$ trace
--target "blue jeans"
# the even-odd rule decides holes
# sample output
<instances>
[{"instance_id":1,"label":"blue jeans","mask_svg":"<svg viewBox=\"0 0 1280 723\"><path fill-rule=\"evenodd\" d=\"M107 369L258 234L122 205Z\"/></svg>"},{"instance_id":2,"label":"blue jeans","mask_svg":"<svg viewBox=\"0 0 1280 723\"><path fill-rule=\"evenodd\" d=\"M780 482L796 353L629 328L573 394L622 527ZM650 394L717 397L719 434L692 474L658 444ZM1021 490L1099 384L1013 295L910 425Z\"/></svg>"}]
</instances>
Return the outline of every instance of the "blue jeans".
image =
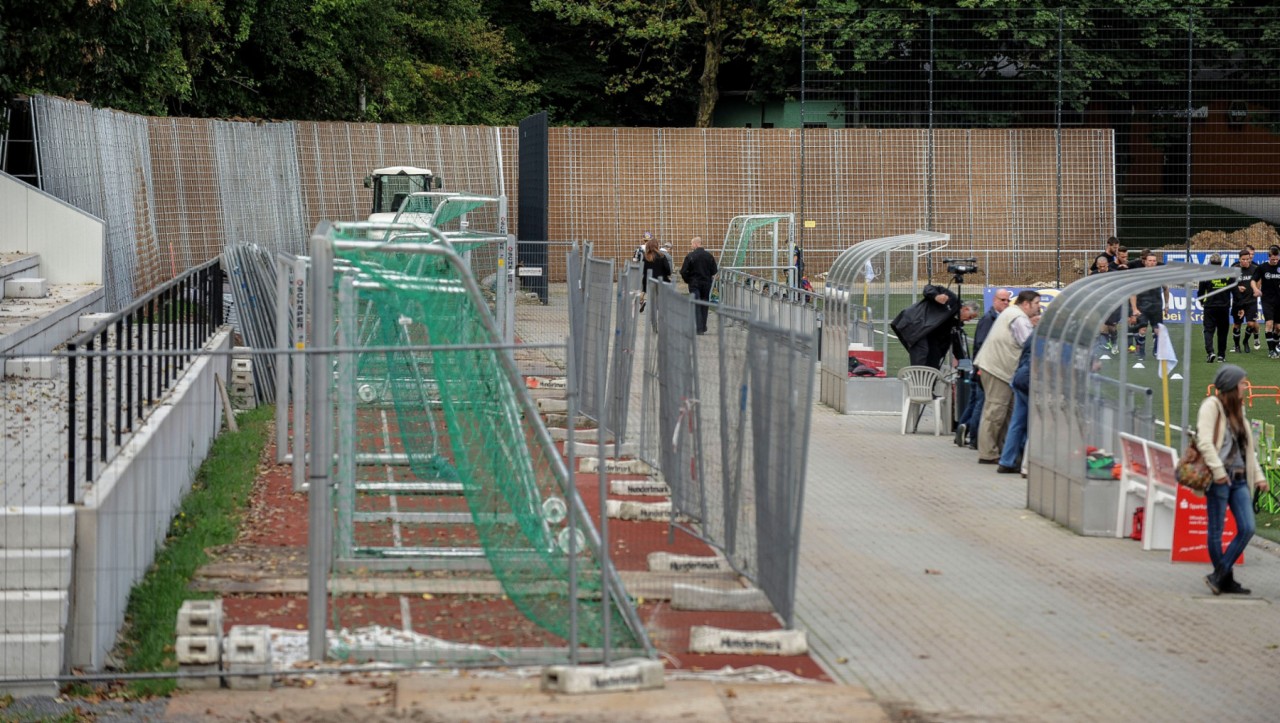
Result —
<instances>
[{"instance_id":1,"label":"blue jeans","mask_svg":"<svg viewBox=\"0 0 1280 723\"><path fill-rule=\"evenodd\" d=\"M1029 412L1029 401L1027 393L1013 388L1014 402L1009 425L1002 453L999 459L999 465L1006 467L1016 467L1027 440L1027 432Z\"/></svg>"},{"instance_id":2,"label":"blue jeans","mask_svg":"<svg viewBox=\"0 0 1280 723\"><path fill-rule=\"evenodd\" d=\"M1255 522L1251 494L1246 480L1242 477L1234 479L1228 484L1211 484L1206 492L1207 512L1208 517L1207 540L1208 551L1214 566L1214 574L1219 577L1229 574L1255 532ZM1235 519L1237 532L1224 553L1222 543L1226 511L1229 507Z\"/></svg>"},{"instance_id":3,"label":"blue jeans","mask_svg":"<svg viewBox=\"0 0 1280 723\"><path fill-rule=\"evenodd\" d=\"M968 381L970 388L968 402L957 423L967 425L966 435L967 439L963 441L976 440L985 399L985 393L976 376Z\"/></svg>"}]
</instances>

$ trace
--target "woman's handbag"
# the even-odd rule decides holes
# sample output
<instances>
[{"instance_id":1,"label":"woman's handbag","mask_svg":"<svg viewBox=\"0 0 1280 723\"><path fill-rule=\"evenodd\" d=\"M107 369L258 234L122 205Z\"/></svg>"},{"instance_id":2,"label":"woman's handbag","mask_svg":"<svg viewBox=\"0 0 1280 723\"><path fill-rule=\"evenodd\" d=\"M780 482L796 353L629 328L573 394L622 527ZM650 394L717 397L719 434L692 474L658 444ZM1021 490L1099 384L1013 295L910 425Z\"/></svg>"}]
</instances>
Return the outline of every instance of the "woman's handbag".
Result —
<instances>
[{"instance_id":1,"label":"woman's handbag","mask_svg":"<svg viewBox=\"0 0 1280 723\"><path fill-rule=\"evenodd\" d=\"M1200 496L1204 495L1208 487L1213 481L1213 475L1196 444L1197 440L1195 432L1191 431L1189 435L1187 447L1177 462L1175 469L1175 476L1178 483Z\"/></svg>"}]
</instances>

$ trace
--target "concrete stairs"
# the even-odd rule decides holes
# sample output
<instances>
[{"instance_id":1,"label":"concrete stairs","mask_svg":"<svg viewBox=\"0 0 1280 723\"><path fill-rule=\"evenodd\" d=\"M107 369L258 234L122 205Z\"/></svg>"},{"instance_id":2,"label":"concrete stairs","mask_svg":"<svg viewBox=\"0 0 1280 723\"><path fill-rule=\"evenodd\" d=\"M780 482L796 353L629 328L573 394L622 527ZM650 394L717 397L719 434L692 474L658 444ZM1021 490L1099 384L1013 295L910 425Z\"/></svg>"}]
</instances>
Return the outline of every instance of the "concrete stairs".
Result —
<instances>
[{"instance_id":1,"label":"concrete stairs","mask_svg":"<svg viewBox=\"0 0 1280 723\"><path fill-rule=\"evenodd\" d=\"M21 682L0 684L0 692L17 696L57 694L57 684L51 680L37 681L64 673L73 549L75 533L75 510L70 507L0 507L0 679L32 679L31 683Z\"/></svg>"},{"instance_id":2,"label":"concrete stairs","mask_svg":"<svg viewBox=\"0 0 1280 723\"><path fill-rule=\"evenodd\" d=\"M101 311L104 306L105 292L100 284L86 283L48 284L42 280L40 255L0 251L0 357L31 356L44 355L79 333L79 317L83 314Z\"/></svg>"}]
</instances>

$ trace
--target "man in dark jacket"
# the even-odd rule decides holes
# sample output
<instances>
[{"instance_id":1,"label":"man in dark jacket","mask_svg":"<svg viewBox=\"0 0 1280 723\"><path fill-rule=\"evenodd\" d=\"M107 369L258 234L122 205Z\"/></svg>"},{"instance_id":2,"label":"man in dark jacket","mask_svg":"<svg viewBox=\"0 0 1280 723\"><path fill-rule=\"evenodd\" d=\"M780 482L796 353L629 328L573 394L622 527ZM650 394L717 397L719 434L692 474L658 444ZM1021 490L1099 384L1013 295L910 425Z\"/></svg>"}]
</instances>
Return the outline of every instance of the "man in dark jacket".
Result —
<instances>
[{"instance_id":1,"label":"man in dark jacket","mask_svg":"<svg viewBox=\"0 0 1280 723\"><path fill-rule=\"evenodd\" d=\"M957 359L968 358L956 332L968 318L962 318L962 301L946 287L929 284L925 287L922 300L899 313L890 326L909 353L911 365L939 368L948 349L952 349Z\"/></svg>"},{"instance_id":2,"label":"man in dark jacket","mask_svg":"<svg viewBox=\"0 0 1280 723\"><path fill-rule=\"evenodd\" d=\"M1196 295L1202 299L1203 315L1203 332L1205 348L1209 363L1221 363L1225 362L1232 296L1232 291L1238 279L1234 276L1200 282ZM1208 260L1210 265L1221 266L1222 258L1215 252ZM1215 333L1217 338L1216 350L1214 346Z\"/></svg>"},{"instance_id":3,"label":"man in dark jacket","mask_svg":"<svg viewBox=\"0 0 1280 723\"><path fill-rule=\"evenodd\" d=\"M708 302L714 278L719 270L714 256L702 247L702 238L695 236L691 241L692 250L685 258L680 269L680 276L688 286L692 295L699 301ZM698 334L706 334L709 307L704 304L698 304L696 310L696 330Z\"/></svg>"},{"instance_id":4,"label":"man in dark jacket","mask_svg":"<svg viewBox=\"0 0 1280 723\"><path fill-rule=\"evenodd\" d=\"M966 446L975 449L979 425L985 398L981 385L973 375L969 379L971 386L967 405L958 420L955 438L955 443L960 446ZM1006 288L999 288L994 292L992 305L979 320L974 338L973 354L976 356L996 319L1012 301L1012 292Z\"/></svg>"}]
</instances>

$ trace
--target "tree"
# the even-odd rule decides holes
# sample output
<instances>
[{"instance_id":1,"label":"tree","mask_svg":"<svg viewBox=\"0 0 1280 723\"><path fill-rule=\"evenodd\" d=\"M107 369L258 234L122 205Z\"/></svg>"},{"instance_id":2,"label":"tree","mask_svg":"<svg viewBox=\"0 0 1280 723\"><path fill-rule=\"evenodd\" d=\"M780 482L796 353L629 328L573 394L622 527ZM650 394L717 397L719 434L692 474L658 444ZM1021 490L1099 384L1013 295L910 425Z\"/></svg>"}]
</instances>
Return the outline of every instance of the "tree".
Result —
<instances>
[{"instance_id":1,"label":"tree","mask_svg":"<svg viewBox=\"0 0 1280 723\"><path fill-rule=\"evenodd\" d=\"M693 123L698 127L710 127L719 95L719 81L723 65L736 61L750 64L764 53L782 47L797 48L800 8L812 4L797 0L534 0L533 8L549 12L572 25L604 31L594 50L612 69L605 91L615 95L638 89L646 103L659 107L680 103L691 94L697 99Z\"/></svg>"}]
</instances>

